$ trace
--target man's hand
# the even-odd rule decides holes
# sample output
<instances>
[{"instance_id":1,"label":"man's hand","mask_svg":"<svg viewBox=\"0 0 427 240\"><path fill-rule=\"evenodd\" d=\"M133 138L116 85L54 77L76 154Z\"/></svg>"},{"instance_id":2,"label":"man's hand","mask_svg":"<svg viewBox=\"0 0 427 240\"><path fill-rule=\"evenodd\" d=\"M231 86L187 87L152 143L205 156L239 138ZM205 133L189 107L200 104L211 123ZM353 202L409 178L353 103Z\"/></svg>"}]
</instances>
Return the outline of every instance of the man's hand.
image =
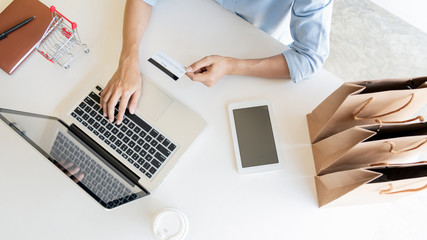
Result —
<instances>
[{"instance_id":1,"label":"man's hand","mask_svg":"<svg viewBox=\"0 0 427 240\"><path fill-rule=\"evenodd\" d=\"M127 0L125 10L123 28L123 44L118 68L101 94L101 99L100 103L104 116L108 116L110 122L114 122L115 107L120 100L116 122L117 125L121 124L126 108L129 108L129 112L133 114L134 113L139 99L141 95L141 87L142 81L139 68L139 45L146 28L149 22L152 10L152 6L140 0Z\"/></svg>"},{"instance_id":2,"label":"man's hand","mask_svg":"<svg viewBox=\"0 0 427 240\"><path fill-rule=\"evenodd\" d=\"M103 110L103 114L106 118L108 115L109 122L113 122L114 120L115 107L120 99L120 104L118 109L118 113L116 117L116 124L119 125L123 121L123 117L125 113L126 108L128 107L130 113L134 114L138 102L141 95L141 85L142 81L139 69L139 65L137 60L129 60L131 59L121 62L118 68L113 76L107 85L102 92L101 95L100 105Z\"/></svg>"},{"instance_id":3,"label":"man's hand","mask_svg":"<svg viewBox=\"0 0 427 240\"><path fill-rule=\"evenodd\" d=\"M209 56L202 59L194 63L187 68L187 72L186 74L191 80L200 82L209 87L211 87L215 84L224 76L230 74L231 70L232 64L231 65L232 58L220 56Z\"/></svg>"},{"instance_id":4,"label":"man's hand","mask_svg":"<svg viewBox=\"0 0 427 240\"><path fill-rule=\"evenodd\" d=\"M206 57L194 63L188 67L186 75L192 80L201 82L209 87L213 86L217 82L225 75L242 75L259 77L264 78L275 78L273 79L289 78L290 75L286 60L282 53L271 57L256 59L240 59L215 55Z\"/></svg>"}]
</instances>

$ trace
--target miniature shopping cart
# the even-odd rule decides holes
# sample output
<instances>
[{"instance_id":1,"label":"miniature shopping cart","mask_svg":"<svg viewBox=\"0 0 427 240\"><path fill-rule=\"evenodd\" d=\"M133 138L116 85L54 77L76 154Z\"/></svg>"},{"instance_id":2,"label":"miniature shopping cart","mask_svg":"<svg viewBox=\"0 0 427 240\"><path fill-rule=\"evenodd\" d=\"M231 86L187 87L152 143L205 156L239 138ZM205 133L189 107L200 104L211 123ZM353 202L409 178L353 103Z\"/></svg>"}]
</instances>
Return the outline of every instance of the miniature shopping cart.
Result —
<instances>
[{"instance_id":1,"label":"miniature shopping cart","mask_svg":"<svg viewBox=\"0 0 427 240\"><path fill-rule=\"evenodd\" d=\"M82 53L88 53L89 51L86 44L83 44L80 40L77 30L77 24L74 22L72 22L56 10L55 6L51 6L50 11L52 15L52 20L50 24L36 47L38 51L47 59L53 63L57 63L67 69L70 67L69 63L78 55Z\"/></svg>"}]
</instances>

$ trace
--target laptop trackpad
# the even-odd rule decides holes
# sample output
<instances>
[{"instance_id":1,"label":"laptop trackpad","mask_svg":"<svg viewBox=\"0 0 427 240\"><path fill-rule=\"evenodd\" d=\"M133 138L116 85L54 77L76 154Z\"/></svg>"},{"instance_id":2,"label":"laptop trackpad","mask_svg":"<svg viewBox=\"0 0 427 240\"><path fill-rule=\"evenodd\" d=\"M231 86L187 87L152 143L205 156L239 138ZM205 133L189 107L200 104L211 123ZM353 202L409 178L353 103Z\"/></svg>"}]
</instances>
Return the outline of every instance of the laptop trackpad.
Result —
<instances>
[{"instance_id":1,"label":"laptop trackpad","mask_svg":"<svg viewBox=\"0 0 427 240\"><path fill-rule=\"evenodd\" d=\"M138 108L143 114L143 115L147 116L154 121L157 121L169 107L169 106L175 101L148 80L142 80L142 92L140 104Z\"/></svg>"}]
</instances>

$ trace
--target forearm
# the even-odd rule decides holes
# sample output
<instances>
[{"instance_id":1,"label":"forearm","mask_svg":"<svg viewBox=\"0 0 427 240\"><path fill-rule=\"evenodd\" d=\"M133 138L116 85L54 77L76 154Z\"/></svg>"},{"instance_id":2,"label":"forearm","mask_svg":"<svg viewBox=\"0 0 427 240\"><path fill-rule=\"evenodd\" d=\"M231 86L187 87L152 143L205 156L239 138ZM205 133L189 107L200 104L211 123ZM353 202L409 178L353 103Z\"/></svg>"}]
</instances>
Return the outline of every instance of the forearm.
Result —
<instances>
[{"instance_id":1,"label":"forearm","mask_svg":"<svg viewBox=\"0 0 427 240\"><path fill-rule=\"evenodd\" d=\"M229 58L230 63L229 64L230 68L229 73L231 75L247 75L259 77L264 78L289 78L290 74L286 60L282 54L281 54L270 57L259 59L241 59Z\"/></svg>"},{"instance_id":2,"label":"forearm","mask_svg":"<svg viewBox=\"0 0 427 240\"><path fill-rule=\"evenodd\" d=\"M127 0L125 8L124 16L123 31L123 41L121 54L120 59L121 62L131 59L133 61L138 61L139 51L139 46L143 35L148 25L152 11L152 7L148 4L140 0Z\"/></svg>"}]
</instances>

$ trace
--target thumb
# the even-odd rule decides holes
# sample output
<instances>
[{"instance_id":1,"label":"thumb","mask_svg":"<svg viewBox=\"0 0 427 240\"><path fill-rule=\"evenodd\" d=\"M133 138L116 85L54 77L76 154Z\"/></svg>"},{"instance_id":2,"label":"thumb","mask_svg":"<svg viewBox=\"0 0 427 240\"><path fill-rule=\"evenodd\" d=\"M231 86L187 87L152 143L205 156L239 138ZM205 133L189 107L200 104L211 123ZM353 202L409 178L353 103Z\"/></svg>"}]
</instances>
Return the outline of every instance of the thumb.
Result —
<instances>
[{"instance_id":1,"label":"thumb","mask_svg":"<svg viewBox=\"0 0 427 240\"><path fill-rule=\"evenodd\" d=\"M196 72L202 68L205 67L210 66L212 63L211 58L207 57L204 58L190 65L187 69L188 72Z\"/></svg>"}]
</instances>

